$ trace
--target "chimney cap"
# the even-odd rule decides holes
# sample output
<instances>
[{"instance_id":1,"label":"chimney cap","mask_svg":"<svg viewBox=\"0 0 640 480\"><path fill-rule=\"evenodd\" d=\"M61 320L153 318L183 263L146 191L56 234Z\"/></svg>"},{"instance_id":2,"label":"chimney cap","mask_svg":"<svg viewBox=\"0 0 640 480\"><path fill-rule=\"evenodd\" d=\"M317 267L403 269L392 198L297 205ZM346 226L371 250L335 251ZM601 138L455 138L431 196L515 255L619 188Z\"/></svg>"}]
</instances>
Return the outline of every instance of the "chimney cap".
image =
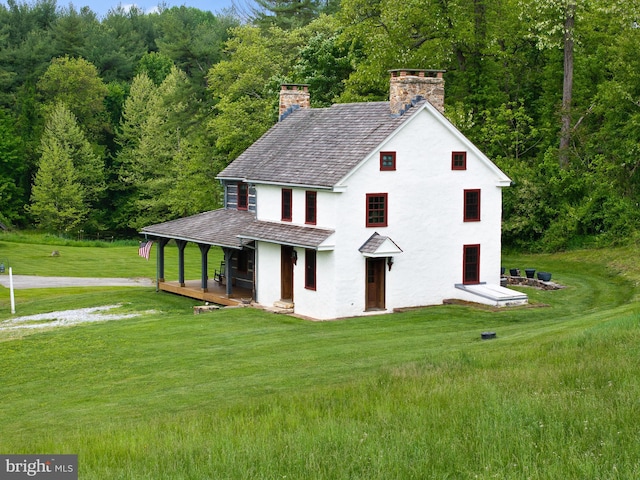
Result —
<instances>
[{"instance_id":1,"label":"chimney cap","mask_svg":"<svg viewBox=\"0 0 640 480\"><path fill-rule=\"evenodd\" d=\"M282 85L281 83L281 90L298 90L307 91L310 85L308 84L283 83Z\"/></svg>"},{"instance_id":2,"label":"chimney cap","mask_svg":"<svg viewBox=\"0 0 640 480\"><path fill-rule=\"evenodd\" d=\"M447 70L425 69L402 68L400 69L396 69L388 70L392 77L404 76L411 75L409 76L429 77L433 77L442 78L443 74Z\"/></svg>"}]
</instances>

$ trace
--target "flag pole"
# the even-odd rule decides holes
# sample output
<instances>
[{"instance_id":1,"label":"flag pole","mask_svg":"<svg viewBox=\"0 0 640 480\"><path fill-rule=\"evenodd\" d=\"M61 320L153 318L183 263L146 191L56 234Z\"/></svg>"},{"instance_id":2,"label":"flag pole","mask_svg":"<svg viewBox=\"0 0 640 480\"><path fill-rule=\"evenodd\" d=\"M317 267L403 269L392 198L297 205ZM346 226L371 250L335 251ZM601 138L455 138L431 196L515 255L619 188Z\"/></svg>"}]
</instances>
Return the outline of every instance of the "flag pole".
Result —
<instances>
[{"instance_id":1,"label":"flag pole","mask_svg":"<svg viewBox=\"0 0 640 480\"><path fill-rule=\"evenodd\" d=\"M14 314L16 313L15 304L14 288L13 284L12 269L13 268L9 267L9 271L10 291L11 313Z\"/></svg>"}]
</instances>

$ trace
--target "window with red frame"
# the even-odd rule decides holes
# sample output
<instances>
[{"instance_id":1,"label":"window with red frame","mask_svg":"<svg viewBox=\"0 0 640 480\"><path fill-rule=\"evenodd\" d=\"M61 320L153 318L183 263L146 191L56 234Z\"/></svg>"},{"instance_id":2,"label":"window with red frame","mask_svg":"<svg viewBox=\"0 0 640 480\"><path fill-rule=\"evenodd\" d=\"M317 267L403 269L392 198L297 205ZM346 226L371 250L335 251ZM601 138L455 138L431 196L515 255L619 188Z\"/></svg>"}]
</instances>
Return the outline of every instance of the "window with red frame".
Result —
<instances>
[{"instance_id":1,"label":"window with red frame","mask_svg":"<svg viewBox=\"0 0 640 480\"><path fill-rule=\"evenodd\" d=\"M305 200L305 224L316 224L317 204L317 192L313 191L306 191Z\"/></svg>"},{"instance_id":2,"label":"window with red frame","mask_svg":"<svg viewBox=\"0 0 640 480\"><path fill-rule=\"evenodd\" d=\"M475 189L471 190L464 190L464 221L467 222L480 221L480 198L481 198L479 189Z\"/></svg>"},{"instance_id":3,"label":"window with red frame","mask_svg":"<svg viewBox=\"0 0 640 480\"><path fill-rule=\"evenodd\" d=\"M281 221L292 221L292 189L282 189L281 216Z\"/></svg>"},{"instance_id":4,"label":"window with red frame","mask_svg":"<svg viewBox=\"0 0 640 480\"><path fill-rule=\"evenodd\" d=\"M317 255L315 250L311 249L305 249L305 289L316 290L316 275Z\"/></svg>"},{"instance_id":5,"label":"window with red frame","mask_svg":"<svg viewBox=\"0 0 640 480\"><path fill-rule=\"evenodd\" d=\"M380 152L380 171L392 171L396 170L396 152Z\"/></svg>"},{"instance_id":6,"label":"window with red frame","mask_svg":"<svg viewBox=\"0 0 640 480\"><path fill-rule=\"evenodd\" d=\"M467 154L466 152L452 152L452 170L466 170L467 164L466 160Z\"/></svg>"},{"instance_id":7,"label":"window with red frame","mask_svg":"<svg viewBox=\"0 0 640 480\"><path fill-rule=\"evenodd\" d=\"M479 283L480 274L480 244L474 245L464 245L463 250L463 284L475 284Z\"/></svg>"},{"instance_id":8,"label":"window with red frame","mask_svg":"<svg viewBox=\"0 0 640 480\"><path fill-rule=\"evenodd\" d=\"M241 182L237 183L237 210L248 210L248 201L249 191L248 184Z\"/></svg>"},{"instance_id":9,"label":"window with red frame","mask_svg":"<svg viewBox=\"0 0 640 480\"><path fill-rule=\"evenodd\" d=\"M366 224L367 227L386 227L388 222L387 214L388 204L388 194L385 193L366 194L366 213L367 211Z\"/></svg>"}]
</instances>

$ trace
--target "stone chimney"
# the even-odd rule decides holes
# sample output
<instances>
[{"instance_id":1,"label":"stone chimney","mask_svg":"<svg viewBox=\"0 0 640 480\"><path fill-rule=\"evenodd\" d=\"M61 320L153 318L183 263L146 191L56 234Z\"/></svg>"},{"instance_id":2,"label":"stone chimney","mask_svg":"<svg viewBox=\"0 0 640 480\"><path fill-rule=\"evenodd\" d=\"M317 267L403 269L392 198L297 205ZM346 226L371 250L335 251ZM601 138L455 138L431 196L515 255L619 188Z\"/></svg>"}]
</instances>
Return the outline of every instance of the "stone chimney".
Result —
<instances>
[{"instance_id":1,"label":"stone chimney","mask_svg":"<svg viewBox=\"0 0 640 480\"><path fill-rule=\"evenodd\" d=\"M412 100L419 96L427 100L437 109L444 114L444 85L443 70L403 69L389 70L391 75L390 82L390 105L391 113L395 115L401 115L406 111L406 107L411 105Z\"/></svg>"},{"instance_id":2,"label":"stone chimney","mask_svg":"<svg viewBox=\"0 0 640 480\"><path fill-rule=\"evenodd\" d=\"M310 94L308 90L309 85L303 84L282 84L281 86L279 106L279 113L280 119L284 119L283 115L290 109L294 109L296 105L300 108L310 108Z\"/></svg>"}]
</instances>

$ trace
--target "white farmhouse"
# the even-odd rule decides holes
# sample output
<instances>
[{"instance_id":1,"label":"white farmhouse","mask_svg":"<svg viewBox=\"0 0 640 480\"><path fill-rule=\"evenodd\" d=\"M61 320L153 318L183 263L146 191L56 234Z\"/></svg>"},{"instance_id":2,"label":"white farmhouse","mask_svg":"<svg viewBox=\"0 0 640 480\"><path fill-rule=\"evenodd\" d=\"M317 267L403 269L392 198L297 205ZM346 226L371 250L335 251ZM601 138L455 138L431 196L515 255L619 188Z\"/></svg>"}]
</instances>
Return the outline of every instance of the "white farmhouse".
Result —
<instances>
[{"instance_id":1,"label":"white farmhouse","mask_svg":"<svg viewBox=\"0 0 640 480\"><path fill-rule=\"evenodd\" d=\"M328 108L309 109L309 93L306 85L283 85L281 93L281 120L218 175L225 192L225 208L144 228L141 233L159 240L159 289L222 303L250 299L260 305L280 308L319 320L392 311L399 308L440 304L448 298L494 305L526 304L527 296L500 286L502 188L512 181L443 116L444 82L442 71L416 70L395 70L391 72L390 101L334 105ZM202 256L202 277L196 289L184 280L183 259L186 242L199 244ZM178 283L164 281L164 246L171 238L177 242L180 254ZM226 261L210 283L206 256L211 245L223 247ZM222 295L213 291L223 286Z\"/></svg>"}]
</instances>

